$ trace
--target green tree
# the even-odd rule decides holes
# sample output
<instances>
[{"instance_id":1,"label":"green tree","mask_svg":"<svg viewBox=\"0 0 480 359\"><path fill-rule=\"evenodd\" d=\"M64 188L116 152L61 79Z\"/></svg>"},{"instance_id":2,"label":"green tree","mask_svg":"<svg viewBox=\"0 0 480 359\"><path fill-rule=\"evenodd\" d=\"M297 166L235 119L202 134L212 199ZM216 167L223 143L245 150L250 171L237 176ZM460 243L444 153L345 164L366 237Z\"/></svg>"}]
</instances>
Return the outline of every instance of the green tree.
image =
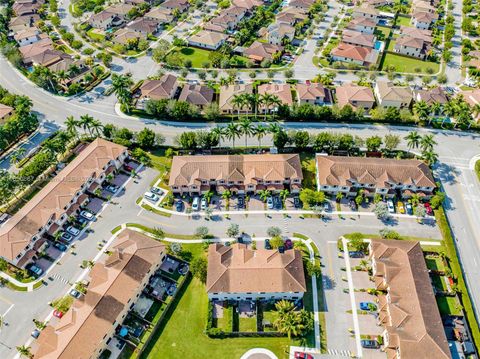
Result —
<instances>
[{"instance_id":1,"label":"green tree","mask_svg":"<svg viewBox=\"0 0 480 359\"><path fill-rule=\"evenodd\" d=\"M267 235L270 237L274 237L279 236L283 233L282 232L280 228L276 226L272 226L267 229Z\"/></svg>"},{"instance_id":2,"label":"green tree","mask_svg":"<svg viewBox=\"0 0 480 359\"><path fill-rule=\"evenodd\" d=\"M235 223L231 223L227 229L226 234L229 237L236 237L238 236L240 231L239 230L239 225Z\"/></svg>"},{"instance_id":3,"label":"green tree","mask_svg":"<svg viewBox=\"0 0 480 359\"><path fill-rule=\"evenodd\" d=\"M377 135L367 138L366 143L366 144L368 151L378 151L380 148L382 144L382 138L379 136L375 136Z\"/></svg>"},{"instance_id":4,"label":"green tree","mask_svg":"<svg viewBox=\"0 0 480 359\"><path fill-rule=\"evenodd\" d=\"M136 142L141 149L147 150L151 149L155 147L155 132L148 128L145 128L136 134Z\"/></svg>"},{"instance_id":5,"label":"green tree","mask_svg":"<svg viewBox=\"0 0 480 359\"><path fill-rule=\"evenodd\" d=\"M417 131L412 131L403 139L407 140L407 147L411 150L419 147L421 138L422 138L421 135L419 135Z\"/></svg>"},{"instance_id":6,"label":"green tree","mask_svg":"<svg viewBox=\"0 0 480 359\"><path fill-rule=\"evenodd\" d=\"M208 266L207 259L204 257L195 257L190 264L190 268L193 276L200 280L202 283L206 283L207 275L207 264Z\"/></svg>"}]
</instances>

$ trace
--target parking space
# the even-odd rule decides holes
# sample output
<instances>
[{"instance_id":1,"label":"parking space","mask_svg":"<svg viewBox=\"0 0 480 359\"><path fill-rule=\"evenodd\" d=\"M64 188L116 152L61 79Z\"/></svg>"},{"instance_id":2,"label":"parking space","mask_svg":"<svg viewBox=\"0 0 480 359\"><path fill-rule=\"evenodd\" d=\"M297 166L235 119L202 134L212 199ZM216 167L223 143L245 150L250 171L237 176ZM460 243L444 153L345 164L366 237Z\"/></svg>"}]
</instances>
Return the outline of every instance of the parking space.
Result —
<instances>
[{"instance_id":1,"label":"parking space","mask_svg":"<svg viewBox=\"0 0 480 359\"><path fill-rule=\"evenodd\" d=\"M45 251L47 255L55 260L59 258L61 256L62 252L63 251L61 251L53 246L54 245L51 245L47 247Z\"/></svg>"},{"instance_id":2,"label":"parking space","mask_svg":"<svg viewBox=\"0 0 480 359\"><path fill-rule=\"evenodd\" d=\"M41 269L42 269L44 273L53 265L53 262L44 258L38 258L40 259L36 260L35 265Z\"/></svg>"},{"instance_id":3,"label":"parking space","mask_svg":"<svg viewBox=\"0 0 480 359\"><path fill-rule=\"evenodd\" d=\"M120 187L124 185L128 180L131 177L127 175L122 173L119 173L119 174L115 176L115 178L110 182L114 185L118 187Z\"/></svg>"},{"instance_id":4,"label":"parking space","mask_svg":"<svg viewBox=\"0 0 480 359\"><path fill-rule=\"evenodd\" d=\"M94 197L90 199L90 201L86 207L87 210L96 215L97 214L100 212L104 203L104 201L99 198Z\"/></svg>"},{"instance_id":5,"label":"parking space","mask_svg":"<svg viewBox=\"0 0 480 359\"><path fill-rule=\"evenodd\" d=\"M248 205L248 209L251 210L263 210L265 209L265 205L263 201L257 196L253 196L249 198L251 199L250 200Z\"/></svg>"}]
</instances>

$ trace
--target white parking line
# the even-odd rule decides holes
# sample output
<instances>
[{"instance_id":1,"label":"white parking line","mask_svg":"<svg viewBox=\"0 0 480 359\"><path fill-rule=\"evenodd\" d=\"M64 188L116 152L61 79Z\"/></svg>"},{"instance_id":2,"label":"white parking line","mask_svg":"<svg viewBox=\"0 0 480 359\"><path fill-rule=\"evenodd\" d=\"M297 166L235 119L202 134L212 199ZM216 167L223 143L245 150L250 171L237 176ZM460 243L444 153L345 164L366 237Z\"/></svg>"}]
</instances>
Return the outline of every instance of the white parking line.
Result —
<instances>
[{"instance_id":1,"label":"white parking line","mask_svg":"<svg viewBox=\"0 0 480 359\"><path fill-rule=\"evenodd\" d=\"M2 316L4 318L8 313L14 306L16 304L11 304L10 306L5 312Z\"/></svg>"}]
</instances>

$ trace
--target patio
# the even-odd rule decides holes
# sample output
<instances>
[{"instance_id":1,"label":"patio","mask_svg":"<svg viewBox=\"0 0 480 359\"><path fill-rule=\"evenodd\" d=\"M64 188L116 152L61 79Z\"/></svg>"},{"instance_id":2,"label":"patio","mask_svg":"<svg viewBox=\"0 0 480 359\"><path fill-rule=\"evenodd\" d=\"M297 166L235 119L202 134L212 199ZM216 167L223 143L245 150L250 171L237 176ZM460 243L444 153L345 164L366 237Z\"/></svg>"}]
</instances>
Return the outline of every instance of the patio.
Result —
<instances>
[{"instance_id":1,"label":"patio","mask_svg":"<svg viewBox=\"0 0 480 359\"><path fill-rule=\"evenodd\" d=\"M141 295L138 299L133 308L133 310L143 318L144 318L150 309L154 302L153 300L143 295Z\"/></svg>"}]
</instances>

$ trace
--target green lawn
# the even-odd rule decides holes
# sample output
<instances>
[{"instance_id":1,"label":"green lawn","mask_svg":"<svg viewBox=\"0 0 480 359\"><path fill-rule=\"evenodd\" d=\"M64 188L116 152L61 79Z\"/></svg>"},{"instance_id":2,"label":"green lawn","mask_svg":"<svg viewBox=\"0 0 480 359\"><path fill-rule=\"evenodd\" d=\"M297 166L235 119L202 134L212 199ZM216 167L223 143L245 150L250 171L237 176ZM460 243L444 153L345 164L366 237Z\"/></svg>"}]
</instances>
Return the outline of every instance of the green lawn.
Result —
<instances>
[{"instance_id":1,"label":"green lawn","mask_svg":"<svg viewBox=\"0 0 480 359\"><path fill-rule=\"evenodd\" d=\"M99 42L104 40L105 39L105 35L95 32L99 30L92 28L91 29L87 31L87 34L92 40L97 41Z\"/></svg>"},{"instance_id":2,"label":"green lawn","mask_svg":"<svg viewBox=\"0 0 480 359\"><path fill-rule=\"evenodd\" d=\"M304 176L303 183L303 188L316 189L316 175L315 156L310 153L301 153L300 156L302 168L303 176Z\"/></svg>"},{"instance_id":3,"label":"green lawn","mask_svg":"<svg viewBox=\"0 0 480 359\"><path fill-rule=\"evenodd\" d=\"M402 26L400 25L407 26L411 26L410 22L411 18L409 17L402 16L398 16L396 22L396 26Z\"/></svg>"},{"instance_id":4,"label":"green lawn","mask_svg":"<svg viewBox=\"0 0 480 359\"><path fill-rule=\"evenodd\" d=\"M394 50L394 49L396 42L395 40L391 39L392 40L388 41L388 45L386 49L386 51L390 51L393 52Z\"/></svg>"},{"instance_id":5,"label":"green lawn","mask_svg":"<svg viewBox=\"0 0 480 359\"><path fill-rule=\"evenodd\" d=\"M232 330L233 306L229 306L223 309L223 317L221 318L217 318L217 322L216 327L221 329L225 332L231 332Z\"/></svg>"},{"instance_id":6,"label":"green lawn","mask_svg":"<svg viewBox=\"0 0 480 359\"><path fill-rule=\"evenodd\" d=\"M239 320L239 331L242 332L256 332L257 330L256 320L256 316L252 316L254 317L240 317Z\"/></svg>"},{"instance_id":7,"label":"green lawn","mask_svg":"<svg viewBox=\"0 0 480 359\"><path fill-rule=\"evenodd\" d=\"M462 315L461 306L457 298L458 297L437 297L437 302L440 312L441 315Z\"/></svg>"},{"instance_id":8,"label":"green lawn","mask_svg":"<svg viewBox=\"0 0 480 359\"><path fill-rule=\"evenodd\" d=\"M418 68L420 73L427 73L427 68L431 68L434 70L433 73L437 73L439 70L439 64L418 59L399 55L396 54L386 53L381 66L382 70L387 68L389 66L394 66L396 71L399 72L416 73L415 69Z\"/></svg>"},{"instance_id":9,"label":"green lawn","mask_svg":"<svg viewBox=\"0 0 480 359\"><path fill-rule=\"evenodd\" d=\"M178 301L172 305L166 317L143 354L141 358L160 358L164 359L173 358L208 358L237 359L248 350L255 347L261 347L271 350L280 358L288 358L287 346L290 344L287 338L244 338L210 339L203 333L206 322L208 297L203 284L196 279L188 281L178 297ZM203 252L202 246L198 244L183 244L184 250L190 250L195 257Z\"/></svg>"},{"instance_id":10,"label":"green lawn","mask_svg":"<svg viewBox=\"0 0 480 359\"><path fill-rule=\"evenodd\" d=\"M480 180L480 160L478 160L475 164L475 171L479 180Z\"/></svg>"},{"instance_id":11,"label":"green lawn","mask_svg":"<svg viewBox=\"0 0 480 359\"><path fill-rule=\"evenodd\" d=\"M445 277L443 276L436 275L432 275L432 281L434 285L435 288L440 291L448 291L447 285L446 285L445 281Z\"/></svg>"},{"instance_id":12,"label":"green lawn","mask_svg":"<svg viewBox=\"0 0 480 359\"><path fill-rule=\"evenodd\" d=\"M431 270L445 271L445 266L443 262L442 258L438 257L428 257L424 260L426 260L427 268Z\"/></svg>"},{"instance_id":13,"label":"green lawn","mask_svg":"<svg viewBox=\"0 0 480 359\"><path fill-rule=\"evenodd\" d=\"M204 63L209 62L210 62L209 57L211 51L208 50L191 47L184 47L177 50L180 55L184 60L188 59L192 61L192 66L196 68L198 68L202 67Z\"/></svg>"},{"instance_id":14,"label":"green lawn","mask_svg":"<svg viewBox=\"0 0 480 359\"><path fill-rule=\"evenodd\" d=\"M390 36L391 28L381 26L377 26L375 30L375 35L376 35L378 40L384 40L388 38Z\"/></svg>"}]
</instances>

